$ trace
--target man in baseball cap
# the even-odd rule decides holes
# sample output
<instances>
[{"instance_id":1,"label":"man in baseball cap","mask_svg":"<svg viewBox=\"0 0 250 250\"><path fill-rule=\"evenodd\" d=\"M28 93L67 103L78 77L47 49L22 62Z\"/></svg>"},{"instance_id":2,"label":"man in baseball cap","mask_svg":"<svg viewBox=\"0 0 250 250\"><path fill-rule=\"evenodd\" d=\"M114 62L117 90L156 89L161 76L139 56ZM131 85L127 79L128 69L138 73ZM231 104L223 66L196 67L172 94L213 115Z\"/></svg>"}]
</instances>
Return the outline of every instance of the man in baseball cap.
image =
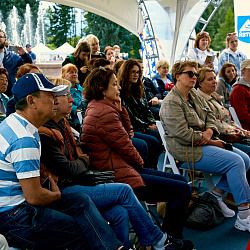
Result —
<instances>
[{"instance_id":1,"label":"man in baseball cap","mask_svg":"<svg viewBox=\"0 0 250 250\"><path fill-rule=\"evenodd\" d=\"M238 80L232 87L233 88L229 98L231 106L235 108L238 117L243 128L247 130L250 130L250 59L246 59L241 63L240 67L242 75Z\"/></svg>"},{"instance_id":2,"label":"man in baseball cap","mask_svg":"<svg viewBox=\"0 0 250 250\"><path fill-rule=\"evenodd\" d=\"M0 125L0 168L1 172L0 179L0 196L1 200L0 209L1 233L6 236L12 235L6 239L11 246L27 249L27 248L40 249L85 249L94 247L97 249L104 249L110 245L109 249L120 249L123 244L117 239L113 231L102 217L92 201L86 194L61 194L57 185L51 176L45 181L51 185L42 186L40 182L40 158L41 154L40 139L38 132L38 128L55 116L58 103L57 96L68 94L68 85L55 86L43 75L34 73L25 75L19 79L13 87L13 93L16 100L16 112L8 116ZM91 217L91 223L88 222Z\"/></svg>"}]
</instances>

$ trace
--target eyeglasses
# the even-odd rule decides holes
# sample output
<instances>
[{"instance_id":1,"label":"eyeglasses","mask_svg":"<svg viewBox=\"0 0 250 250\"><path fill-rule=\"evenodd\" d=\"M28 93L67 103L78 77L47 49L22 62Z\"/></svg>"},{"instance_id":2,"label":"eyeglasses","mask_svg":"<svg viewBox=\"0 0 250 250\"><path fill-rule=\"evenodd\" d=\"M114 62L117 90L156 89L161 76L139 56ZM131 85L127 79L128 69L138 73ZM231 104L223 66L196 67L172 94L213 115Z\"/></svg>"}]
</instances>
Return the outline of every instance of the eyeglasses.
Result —
<instances>
[{"instance_id":1,"label":"eyeglasses","mask_svg":"<svg viewBox=\"0 0 250 250\"><path fill-rule=\"evenodd\" d=\"M163 70L169 69L169 67L165 67L161 66L160 68L165 69Z\"/></svg>"},{"instance_id":2,"label":"eyeglasses","mask_svg":"<svg viewBox=\"0 0 250 250\"><path fill-rule=\"evenodd\" d=\"M73 96L71 95L73 94L68 93L66 94L60 95L56 95L56 97L60 97L63 96L67 98L67 99Z\"/></svg>"},{"instance_id":3,"label":"eyeglasses","mask_svg":"<svg viewBox=\"0 0 250 250\"><path fill-rule=\"evenodd\" d=\"M201 32L200 32L199 36L201 36L205 35L209 36L209 32L203 31Z\"/></svg>"},{"instance_id":4,"label":"eyeglasses","mask_svg":"<svg viewBox=\"0 0 250 250\"><path fill-rule=\"evenodd\" d=\"M132 69L131 74L135 76L138 74L139 76L140 72L141 71L137 71L133 70Z\"/></svg>"},{"instance_id":5,"label":"eyeglasses","mask_svg":"<svg viewBox=\"0 0 250 250\"><path fill-rule=\"evenodd\" d=\"M225 36L227 37L234 36L238 34L235 32L231 33L229 33Z\"/></svg>"},{"instance_id":6,"label":"eyeglasses","mask_svg":"<svg viewBox=\"0 0 250 250\"><path fill-rule=\"evenodd\" d=\"M3 82L8 82L8 79L6 78L0 78L0 81Z\"/></svg>"},{"instance_id":7,"label":"eyeglasses","mask_svg":"<svg viewBox=\"0 0 250 250\"><path fill-rule=\"evenodd\" d=\"M192 72L194 71L185 71L187 72L182 72L178 74L189 74L187 75L191 78L193 78L193 76L196 76L197 79L199 76L199 74L197 73Z\"/></svg>"}]
</instances>

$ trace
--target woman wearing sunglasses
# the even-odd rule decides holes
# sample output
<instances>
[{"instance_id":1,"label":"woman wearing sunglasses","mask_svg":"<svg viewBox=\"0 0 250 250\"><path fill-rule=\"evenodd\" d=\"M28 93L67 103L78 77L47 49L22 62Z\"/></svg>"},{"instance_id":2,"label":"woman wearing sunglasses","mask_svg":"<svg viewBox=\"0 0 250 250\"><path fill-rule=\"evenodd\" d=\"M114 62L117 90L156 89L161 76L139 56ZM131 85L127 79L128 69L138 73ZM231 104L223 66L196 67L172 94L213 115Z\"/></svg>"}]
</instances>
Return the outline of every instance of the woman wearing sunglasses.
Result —
<instances>
[{"instance_id":1,"label":"woman wearing sunglasses","mask_svg":"<svg viewBox=\"0 0 250 250\"><path fill-rule=\"evenodd\" d=\"M228 62L232 63L236 66L239 76L241 76L241 72L240 67L241 62L247 59L247 56L241 52L237 50L238 44L238 40L237 33L228 33L226 37L226 41L227 47L221 54L219 58L219 71L226 62Z\"/></svg>"},{"instance_id":2,"label":"woman wearing sunglasses","mask_svg":"<svg viewBox=\"0 0 250 250\"><path fill-rule=\"evenodd\" d=\"M211 43L211 39L208 32L204 31L201 31L201 32L197 34L194 45L194 48L191 49L188 54L188 59L192 61L195 61L200 64L204 66L206 66L212 69L214 69L218 74L218 60L215 52L211 49L209 47Z\"/></svg>"},{"instance_id":3,"label":"woman wearing sunglasses","mask_svg":"<svg viewBox=\"0 0 250 250\"><path fill-rule=\"evenodd\" d=\"M172 72L172 76L174 80L175 86L162 102L160 113L160 117L165 130L165 136L168 149L175 159L179 161L184 162L181 166L188 169L188 164L193 168L193 163L195 170L221 174L222 176L215 188L211 192L217 199L223 213L226 218L234 217L235 212L227 207L222 200L222 195L226 192L232 192L239 210L235 224L236 228L243 231L248 230L250 233L250 215L248 202L250 199L250 190L249 185L246 179L246 172L249 168L250 164L249 156L235 147L230 150L225 149L226 146L223 141L217 139L218 130L213 112L209 107L206 101L197 92L194 88L199 76L196 72L197 68L197 63L192 61L186 61L184 62L178 62L173 65Z\"/></svg>"}]
</instances>

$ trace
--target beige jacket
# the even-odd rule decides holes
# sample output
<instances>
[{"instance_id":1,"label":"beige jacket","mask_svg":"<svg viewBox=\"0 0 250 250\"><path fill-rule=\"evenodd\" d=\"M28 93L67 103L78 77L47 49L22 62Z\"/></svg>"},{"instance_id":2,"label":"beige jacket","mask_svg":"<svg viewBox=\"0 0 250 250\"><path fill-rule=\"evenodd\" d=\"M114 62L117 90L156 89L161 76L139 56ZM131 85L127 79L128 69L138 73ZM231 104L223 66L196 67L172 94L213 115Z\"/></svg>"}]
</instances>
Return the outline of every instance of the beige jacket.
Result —
<instances>
[{"instance_id":1,"label":"beige jacket","mask_svg":"<svg viewBox=\"0 0 250 250\"><path fill-rule=\"evenodd\" d=\"M188 151L189 161L192 161L192 133L194 136L194 144L199 141L202 137L202 132L209 128L213 129L214 133L213 136L217 136L219 133L216 126L215 122L215 118L213 113L204 99L198 95L196 89L191 89L190 93L191 99L194 102L195 110L192 106L185 98L179 90L178 91L176 85L164 99L161 105L160 112L160 118L163 124L165 131L165 138L168 150L172 155L177 160L185 162L187 158L186 155L186 146L188 147ZM194 149L194 160L195 162L200 160L202 156L203 152L203 146L195 146Z\"/></svg>"}]
</instances>

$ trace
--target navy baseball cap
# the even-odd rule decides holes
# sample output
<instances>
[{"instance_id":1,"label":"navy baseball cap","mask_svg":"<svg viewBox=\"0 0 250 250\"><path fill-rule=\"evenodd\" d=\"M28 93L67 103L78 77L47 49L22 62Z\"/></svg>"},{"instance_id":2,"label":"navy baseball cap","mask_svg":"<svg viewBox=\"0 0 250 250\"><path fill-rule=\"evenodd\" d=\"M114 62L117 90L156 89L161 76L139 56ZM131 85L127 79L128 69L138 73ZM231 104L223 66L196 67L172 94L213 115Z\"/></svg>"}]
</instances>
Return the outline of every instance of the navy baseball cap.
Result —
<instances>
[{"instance_id":1,"label":"navy baseball cap","mask_svg":"<svg viewBox=\"0 0 250 250\"><path fill-rule=\"evenodd\" d=\"M26 47L31 47L31 45L30 44L26 44Z\"/></svg>"},{"instance_id":2,"label":"navy baseball cap","mask_svg":"<svg viewBox=\"0 0 250 250\"><path fill-rule=\"evenodd\" d=\"M53 92L57 95L63 95L68 93L69 86L67 85L54 85L49 81L47 77L42 74L38 73L28 73L17 80L12 89L12 92L16 101L17 101L26 96L34 92L38 91Z\"/></svg>"}]
</instances>

